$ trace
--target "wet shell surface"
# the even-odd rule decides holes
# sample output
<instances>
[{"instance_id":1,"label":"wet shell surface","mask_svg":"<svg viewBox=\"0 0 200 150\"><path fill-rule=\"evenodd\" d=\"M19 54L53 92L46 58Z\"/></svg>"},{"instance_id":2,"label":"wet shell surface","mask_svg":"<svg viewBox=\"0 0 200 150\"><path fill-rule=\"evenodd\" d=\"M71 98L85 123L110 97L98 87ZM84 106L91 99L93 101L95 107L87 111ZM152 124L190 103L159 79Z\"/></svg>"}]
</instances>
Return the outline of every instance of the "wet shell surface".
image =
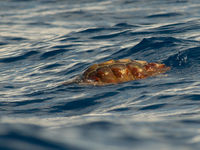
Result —
<instances>
[{"instance_id":1,"label":"wet shell surface","mask_svg":"<svg viewBox=\"0 0 200 150\"><path fill-rule=\"evenodd\" d=\"M117 60L110 60L99 64L95 64L91 66L84 72L80 81L80 83L85 84L102 85L111 84L115 84L129 81L134 80L142 79L164 73L169 70L170 70L170 67L165 66L165 64L155 63L149 63L145 61L138 60L124 59L121 59Z\"/></svg>"}]
</instances>

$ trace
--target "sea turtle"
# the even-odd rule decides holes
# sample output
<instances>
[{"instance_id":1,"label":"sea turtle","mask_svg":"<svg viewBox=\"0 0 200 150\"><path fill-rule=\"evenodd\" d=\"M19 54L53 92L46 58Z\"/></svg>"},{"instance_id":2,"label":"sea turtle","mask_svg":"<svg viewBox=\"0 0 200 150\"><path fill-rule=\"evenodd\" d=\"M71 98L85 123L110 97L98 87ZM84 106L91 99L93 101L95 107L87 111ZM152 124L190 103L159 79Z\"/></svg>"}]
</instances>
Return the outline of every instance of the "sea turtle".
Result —
<instances>
[{"instance_id":1,"label":"sea turtle","mask_svg":"<svg viewBox=\"0 0 200 150\"><path fill-rule=\"evenodd\" d=\"M170 70L170 67L165 66L165 64L155 63L149 63L145 61L138 60L124 59L120 59L118 60L110 60L99 64L95 64L91 66L83 72L81 78L77 79L76 82L83 84L100 85L115 84L129 81L134 80L143 79L148 77L157 75L163 73L164 73L169 70Z\"/></svg>"}]
</instances>

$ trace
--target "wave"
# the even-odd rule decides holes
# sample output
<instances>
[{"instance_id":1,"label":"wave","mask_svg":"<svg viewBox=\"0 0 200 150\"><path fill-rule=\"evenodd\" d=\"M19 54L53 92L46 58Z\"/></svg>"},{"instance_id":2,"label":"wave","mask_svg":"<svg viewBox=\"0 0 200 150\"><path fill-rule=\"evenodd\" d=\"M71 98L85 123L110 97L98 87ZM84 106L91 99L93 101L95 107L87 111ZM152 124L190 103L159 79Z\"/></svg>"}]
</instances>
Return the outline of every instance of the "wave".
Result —
<instances>
[{"instance_id":1,"label":"wave","mask_svg":"<svg viewBox=\"0 0 200 150\"><path fill-rule=\"evenodd\" d=\"M42 131L45 135L45 130L41 127L35 125L17 124L2 124L1 123L0 128L6 132L2 133L1 131L0 138L1 140L0 149L5 150L20 150L18 149L24 150L28 149L33 150L35 149L42 150L48 149L51 150L55 149L64 150L68 149L73 150L80 150L83 148L80 148L67 142L63 143L45 136L43 137L38 136ZM8 144L8 143L12 143L13 144ZM34 134L33 132L34 130Z\"/></svg>"},{"instance_id":2,"label":"wave","mask_svg":"<svg viewBox=\"0 0 200 150\"><path fill-rule=\"evenodd\" d=\"M171 50L169 48L169 47L173 47L179 44L176 43L180 43L180 40L177 39L172 37L153 37L149 38L145 38L140 42L136 45L132 47L128 48L125 48L118 51L112 54L112 57L116 59L119 59L127 57L134 57L138 58L142 57L144 58L148 55L146 54L151 52L152 55L151 56L152 58L153 54L157 54L162 52L166 52L169 53L170 52L166 50Z\"/></svg>"},{"instance_id":3,"label":"wave","mask_svg":"<svg viewBox=\"0 0 200 150\"><path fill-rule=\"evenodd\" d=\"M170 12L168 13L163 13L153 14L146 17L149 18L159 18L168 17L166 18L171 17L175 17L183 15L182 13Z\"/></svg>"},{"instance_id":4,"label":"wave","mask_svg":"<svg viewBox=\"0 0 200 150\"><path fill-rule=\"evenodd\" d=\"M190 48L185 50L179 51L175 54L169 57L165 62L167 65L173 66L171 67L175 68L182 68L184 69L197 66L198 65L199 67L200 63L199 65L200 57L200 47L193 47L195 48Z\"/></svg>"},{"instance_id":5,"label":"wave","mask_svg":"<svg viewBox=\"0 0 200 150\"><path fill-rule=\"evenodd\" d=\"M92 95L91 97L77 98L76 100L72 101L68 100L68 102L57 103L56 105L51 107L50 111L51 113L67 111L68 116L71 115L77 115L77 113L82 114L84 114L90 112L98 106L96 105L100 105L101 103L100 99L107 98L114 96L115 96L119 93L117 92L106 92L102 94Z\"/></svg>"},{"instance_id":6,"label":"wave","mask_svg":"<svg viewBox=\"0 0 200 150\"><path fill-rule=\"evenodd\" d=\"M135 46L128 48L124 48L120 50L119 50L111 55L113 59L121 59L126 57L130 57L136 59L142 59L149 61L149 60L156 61L160 61L174 67L179 66L181 62L183 66L183 62L186 57L191 59L194 60L199 60L200 53L199 50L199 46L195 47L200 42L189 40L180 39L172 37L152 37L150 38L145 38ZM185 49L189 47L193 47L194 48ZM187 60L188 61L184 63L186 63L189 61Z\"/></svg>"},{"instance_id":7,"label":"wave","mask_svg":"<svg viewBox=\"0 0 200 150\"><path fill-rule=\"evenodd\" d=\"M56 55L64 53L69 51L69 49L57 49L59 50L54 50L43 53L40 58L42 59L46 59L50 57L52 57Z\"/></svg>"},{"instance_id":8,"label":"wave","mask_svg":"<svg viewBox=\"0 0 200 150\"><path fill-rule=\"evenodd\" d=\"M122 31L117 33L108 34L95 36L91 37L91 39L97 39L95 40L102 39L109 39L114 38L120 36L122 36L127 35L125 34L129 32L129 30L126 31Z\"/></svg>"},{"instance_id":9,"label":"wave","mask_svg":"<svg viewBox=\"0 0 200 150\"><path fill-rule=\"evenodd\" d=\"M41 52L35 51L29 51L29 52L22 54L18 56L9 57L5 58L0 58L0 62L3 63L9 63L18 61L23 60L29 58L29 57L37 54Z\"/></svg>"}]
</instances>

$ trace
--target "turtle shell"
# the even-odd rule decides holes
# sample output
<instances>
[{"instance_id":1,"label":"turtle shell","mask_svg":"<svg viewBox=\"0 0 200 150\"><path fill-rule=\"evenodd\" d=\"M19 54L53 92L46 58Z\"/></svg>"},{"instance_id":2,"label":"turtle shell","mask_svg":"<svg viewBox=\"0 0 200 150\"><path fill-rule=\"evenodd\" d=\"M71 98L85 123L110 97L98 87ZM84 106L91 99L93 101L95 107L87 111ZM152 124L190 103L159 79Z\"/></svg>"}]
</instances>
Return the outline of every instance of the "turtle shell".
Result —
<instances>
[{"instance_id":1,"label":"turtle shell","mask_svg":"<svg viewBox=\"0 0 200 150\"><path fill-rule=\"evenodd\" d=\"M137 60L125 59L121 59L119 60L110 60L99 64L95 64L91 66L83 73L81 82L84 83L89 84L100 85L109 84L113 84L135 80L146 78L150 76L153 76L158 74L163 73L170 69L170 68L165 66L164 64L154 63L149 63L145 61Z\"/></svg>"}]
</instances>

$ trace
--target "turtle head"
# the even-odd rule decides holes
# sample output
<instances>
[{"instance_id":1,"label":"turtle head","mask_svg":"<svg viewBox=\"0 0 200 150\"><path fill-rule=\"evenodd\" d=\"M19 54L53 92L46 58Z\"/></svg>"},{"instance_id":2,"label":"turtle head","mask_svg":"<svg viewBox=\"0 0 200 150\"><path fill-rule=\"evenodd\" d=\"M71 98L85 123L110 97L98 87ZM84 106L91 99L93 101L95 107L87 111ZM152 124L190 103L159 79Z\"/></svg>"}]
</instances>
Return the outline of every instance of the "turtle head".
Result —
<instances>
[{"instance_id":1,"label":"turtle head","mask_svg":"<svg viewBox=\"0 0 200 150\"><path fill-rule=\"evenodd\" d=\"M166 72L166 71L170 70L170 67L168 67L164 64L158 63L148 63L145 65L145 69L148 74L152 74L152 75Z\"/></svg>"}]
</instances>

